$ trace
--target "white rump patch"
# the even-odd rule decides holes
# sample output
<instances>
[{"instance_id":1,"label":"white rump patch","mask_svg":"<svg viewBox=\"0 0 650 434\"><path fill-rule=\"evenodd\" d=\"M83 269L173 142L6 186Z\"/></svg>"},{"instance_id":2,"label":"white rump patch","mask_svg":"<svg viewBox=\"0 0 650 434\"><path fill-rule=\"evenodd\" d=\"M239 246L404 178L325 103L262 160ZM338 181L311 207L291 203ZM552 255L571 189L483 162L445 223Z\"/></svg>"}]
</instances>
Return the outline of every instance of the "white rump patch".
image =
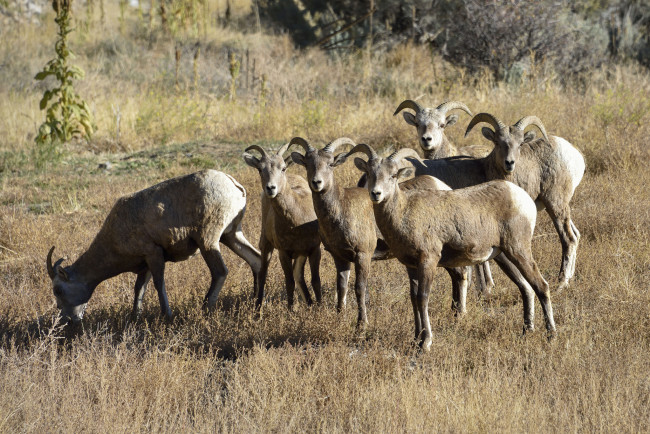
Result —
<instances>
[{"instance_id":1,"label":"white rump patch","mask_svg":"<svg viewBox=\"0 0 650 434\"><path fill-rule=\"evenodd\" d=\"M525 190L510 182L506 181L511 193L511 197L513 204L518 211L529 218L531 222L531 227L533 230L536 222L537 211L537 207L535 203Z\"/></svg>"},{"instance_id":2,"label":"white rump patch","mask_svg":"<svg viewBox=\"0 0 650 434\"><path fill-rule=\"evenodd\" d=\"M566 166L570 174L572 181L572 195L575 190L581 181L585 171L585 163L584 158L578 150L566 140L560 137L555 136L551 136L551 139L556 143L556 151L560 158Z\"/></svg>"}]
</instances>

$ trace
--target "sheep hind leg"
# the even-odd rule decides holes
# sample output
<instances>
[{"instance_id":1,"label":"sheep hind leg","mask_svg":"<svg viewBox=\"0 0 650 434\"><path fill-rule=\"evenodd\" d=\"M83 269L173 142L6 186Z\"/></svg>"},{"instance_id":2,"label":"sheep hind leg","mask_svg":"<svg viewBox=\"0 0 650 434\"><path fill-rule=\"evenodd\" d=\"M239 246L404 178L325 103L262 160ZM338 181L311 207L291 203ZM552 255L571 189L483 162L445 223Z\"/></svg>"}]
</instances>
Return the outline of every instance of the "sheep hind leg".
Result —
<instances>
[{"instance_id":1,"label":"sheep hind leg","mask_svg":"<svg viewBox=\"0 0 650 434\"><path fill-rule=\"evenodd\" d=\"M134 287L134 301L132 315L134 319L138 318L142 310L143 299L146 289L148 283L152 277L151 273L148 269L137 274L136 281Z\"/></svg>"},{"instance_id":2,"label":"sheep hind leg","mask_svg":"<svg viewBox=\"0 0 650 434\"><path fill-rule=\"evenodd\" d=\"M337 259L335 258L334 260L337 273L337 311L340 312L344 310L346 306L347 291L348 287L349 276L351 268L351 263L344 260Z\"/></svg>"},{"instance_id":3,"label":"sheep hind leg","mask_svg":"<svg viewBox=\"0 0 650 434\"><path fill-rule=\"evenodd\" d=\"M514 264L502 253L497 256L494 259L497 264L504 272L517 286L521 294L523 302L524 332L534 330L534 303L533 299L534 295L534 291L530 285L522 275Z\"/></svg>"},{"instance_id":4,"label":"sheep hind leg","mask_svg":"<svg viewBox=\"0 0 650 434\"><path fill-rule=\"evenodd\" d=\"M428 305L429 293L432 287L437 268L439 257L433 258L424 258L418 265L418 278L419 284L417 298L418 307L423 329L420 338L420 346L424 351L429 351L432 344L432 335L430 322L428 312Z\"/></svg>"},{"instance_id":5,"label":"sheep hind leg","mask_svg":"<svg viewBox=\"0 0 650 434\"><path fill-rule=\"evenodd\" d=\"M265 238L260 239L261 260L261 264L254 290L257 294L256 307L259 308L263 304L265 293L265 288L267 277L269 264L271 260L274 248L272 244Z\"/></svg>"},{"instance_id":6,"label":"sheep hind leg","mask_svg":"<svg viewBox=\"0 0 650 434\"><path fill-rule=\"evenodd\" d=\"M556 331L550 295L549 285L542 276L529 248L524 249L512 250L503 252L507 257L517 268L523 277L530 285L533 289L539 300L545 317L547 331L551 337Z\"/></svg>"},{"instance_id":7,"label":"sheep hind leg","mask_svg":"<svg viewBox=\"0 0 650 434\"><path fill-rule=\"evenodd\" d=\"M211 273L211 283L208 291L204 299L203 306L210 311L214 311L219 294L227 277L228 271L217 243L216 247L208 248L201 248L200 251Z\"/></svg>"},{"instance_id":8,"label":"sheep hind leg","mask_svg":"<svg viewBox=\"0 0 650 434\"><path fill-rule=\"evenodd\" d=\"M293 276L294 280L301 291L303 295L305 302L310 306L314 303L307 287L304 275L306 261L308 256L300 255L296 257L293 263Z\"/></svg>"},{"instance_id":9,"label":"sheep hind leg","mask_svg":"<svg viewBox=\"0 0 650 434\"><path fill-rule=\"evenodd\" d=\"M411 268L406 268L409 277L410 293L410 298L414 315L415 331L415 339L417 340L422 332L422 321L419 310L417 298L418 290L418 274L417 269Z\"/></svg>"},{"instance_id":10,"label":"sheep hind leg","mask_svg":"<svg viewBox=\"0 0 650 434\"><path fill-rule=\"evenodd\" d=\"M172 318L172 312L168 300L164 279L165 262L162 248L156 247L154 251L145 258L147 266L151 273L155 287L157 291L161 310L161 314L170 319Z\"/></svg>"},{"instance_id":11,"label":"sheep hind leg","mask_svg":"<svg viewBox=\"0 0 650 434\"><path fill-rule=\"evenodd\" d=\"M311 284L315 294L316 302L321 305L322 302L322 292L320 276L321 249L319 245L309 254L309 262L311 274Z\"/></svg>"},{"instance_id":12,"label":"sheep hind leg","mask_svg":"<svg viewBox=\"0 0 650 434\"><path fill-rule=\"evenodd\" d=\"M561 242L562 248L562 259L558 279L559 282L558 291L566 289L569 285L569 281L573 275L579 239L579 231L577 236L572 229L576 226L571 222L570 210L567 206L554 208L547 205L547 210L552 220Z\"/></svg>"},{"instance_id":13,"label":"sheep hind leg","mask_svg":"<svg viewBox=\"0 0 650 434\"><path fill-rule=\"evenodd\" d=\"M367 289L367 282L370 269L371 259L372 254L358 254L355 263L355 291L358 307L358 315L357 330L364 330L368 324L366 302L368 292Z\"/></svg>"},{"instance_id":14,"label":"sheep hind leg","mask_svg":"<svg viewBox=\"0 0 650 434\"><path fill-rule=\"evenodd\" d=\"M228 233L224 233L221 238L221 242L233 251L238 256L245 260L249 265L253 274L254 284L254 292L257 293L259 284L258 279L258 275L261 268L261 253L255 247L251 245L242 232L240 223L233 232Z\"/></svg>"},{"instance_id":15,"label":"sheep hind leg","mask_svg":"<svg viewBox=\"0 0 650 434\"><path fill-rule=\"evenodd\" d=\"M471 267L458 267L454 268L445 268L452 280L452 310L455 312L456 316L463 316L466 312L466 300L467 288L469 280L469 276L471 275Z\"/></svg>"}]
</instances>

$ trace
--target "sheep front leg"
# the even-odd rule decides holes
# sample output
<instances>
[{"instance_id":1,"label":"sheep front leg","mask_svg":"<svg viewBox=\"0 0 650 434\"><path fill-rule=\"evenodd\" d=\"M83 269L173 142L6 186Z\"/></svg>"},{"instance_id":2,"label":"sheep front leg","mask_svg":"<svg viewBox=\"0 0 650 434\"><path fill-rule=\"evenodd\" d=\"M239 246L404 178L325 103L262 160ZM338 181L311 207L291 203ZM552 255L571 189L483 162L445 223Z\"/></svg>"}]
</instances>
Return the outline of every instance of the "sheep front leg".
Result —
<instances>
[{"instance_id":1,"label":"sheep front leg","mask_svg":"<svg viewBox=\"0 0 650 434\"><path fill-rule=\"evenodd\" d=\"M157 291L161 310L161 314L170 319L172 318L172 312L170 308L166 291L164 279L165 262L162 248L156 247L154 251L145 258L145 260L153 278L154 285Z\"/></svg>"},{"instance_id":2,"label":"sheep front leg","mask_svg":"<svg viewBox=\"0 0 650 434\"><path fill-rule=\"evenodd\" d=\"M218 296L222 288L228 273L228 270L221 255L218 243L217 245L210 248L201 248L200 251L211 273L211 282L209 290L204 299L203 306L212 312L215 309Z\"/></svg>"},{"instance_id":3,"label":"sheep front leg","mask_svg":"<svg viewBox=\"0 0 650 434\"><path fill-rule=\"evenodd\" d=\"M293 276L293 268L291 256L284 250L278 250L280 262L284 273L285 279L285 283L287 294L287 298L288 306L289 310L293 310L294 306L294 300L295 282Z\"/></svg>"},{"instance_id":4,"label":"sheep front leg","mask_svg":"<svg viewBox=\"0 0 650 434\"><path fill-rule=\"evenodd\" d=\"M358 307L358 316L357 329L364 330L368 323L366 306L367 290L367 282L370 269L372 255L363 253L358 253L355 265L355 291Z\"/></svg>"},{"instance_id":5,"label":"sheep front leg","mask_svg":"<svg viewBox=\"0 0 650 434\"><path fill-rule=\"evenodd\" d=\"M264 301L266 280L267 280L268 269L273 252L274 249L272 244L264 237L260 239L261 261L261 265L257 280L257 294L256 307L260 307Z\"/></svg>"},{"instance_id":6,"label":"sheep front leg","mask_svg":"<svg viewBox=\"0 0 650 434\"><path fill-rule=\"evenodd\" d=\"M471 271L471 267L459 267L455 268L446 268L446 270L450 276L452 281L452 310L454 310L457 316L463 316L466 312L466 302L467 288Z\"/></svg>"},{"instance_id":7,"label":"sheep front leg","mask_svg":"<svg viewBox=\"0 0 650 434\"><path fill-rule=\"evenodd\" d=\"M422 323L419 310L417 298L418 292L418 273L417 269L407 267L406 269L409 277L410 294L410 298L414 315L415 329L415 339L419 338L422 331Z\"/></svg>"},{"instance_id":8,"label":"sheep front leg","mask_svg":"<svg viewBox=\"0 0 650 434\"><path fill-rule=\"evenodd\" d=\"M337 311L341 312L345 309L346 305L347 290L350 271L351 269L351 263L344 260L334 258L335 265L337 272Z\"/></svg>"},{"instance_id":9,"label":"sheep front leg","mask_svg":"<svg viewBox=\"0 0 650 434\"><path fill-rule=\"evenodd\" d=\"M321 305L322 301L322 291L321 286L320 273L321 249L319 244L310 254L309 257L309 261L311 273L311 284L315 294L316 302Z\"/></svg>"},{"instance_id":10,"label":"sheep front leg","mask_svg":"<svg viewBox=\"0 0 650 434\"><path fill-rule=\"evenodd\" d=\"M432 335L428 311L428 303L429 295L433 282L437 268L439 257L432 258L430 257L423 257L418 265L418 277L419 285L417 299L419 313L422 323L422 329L420 340L420 346L424 351L429 351L432 343Z\"/></svg>"},{"instance_id":11,"label":"sheep front leg","mask_svg":"<svg viewBox=\"0 0 650 434\"><path fill-rule=\"evenodd\" d=\"M306 283L304 276L304 270L307 259L308 256L300 255L294 260L293 267L293 276L294 280L297 284L301 291L304 297L306 303L310 306L314 303L308 289Z\"/></svg>"},{"instance_id":12,"label":"sheep front leg","mask_svg":"<svg viewBox=\"0 0 650 434\"><path fill-rule=\"evenodd\" d=\"M137 274L136 281L134 287L134 301L132 315L134 319L139 317L142 309L142 304L147 285L152 276L150 271L148 269Z\"/></svg>"}]
</instances>

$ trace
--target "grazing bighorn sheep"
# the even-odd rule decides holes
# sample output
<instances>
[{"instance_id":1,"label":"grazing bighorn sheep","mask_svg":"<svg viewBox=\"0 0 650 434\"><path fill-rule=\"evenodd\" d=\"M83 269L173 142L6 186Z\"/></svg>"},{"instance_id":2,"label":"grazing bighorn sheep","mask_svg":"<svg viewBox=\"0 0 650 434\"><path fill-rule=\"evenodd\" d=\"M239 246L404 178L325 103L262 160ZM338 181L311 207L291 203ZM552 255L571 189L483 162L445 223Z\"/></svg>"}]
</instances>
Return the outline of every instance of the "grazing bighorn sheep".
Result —
<instances>
[{"instance_id":1,"label":"grazing bighorn sheep","mask_svg":"<svg viewBox=\"0 0 650 434\"><path fill-rule=\"evenodd\" d=\"M447 116L447 112L457 109L461 110L472 116L474 115L465 104L459 101L448 101L441 104L434 109L430 108L425 108L415 101L411 100L404 100L394 112L394 116L406 109L412 109L415 113L403 112L402 116L407 123L416 127L418 140L423 150L425 159L437 159L460 155L479 156L486 156L490 151L482 146L467 146L459 149L451 143L444 133L445 128L454 125L459 119L458 115L454 114Z\"/></svg>"},{"instance_id":2,"label":"grazing bighorn sheep","mask_svg":"<svg viewBox=\"0 0 650 434\"><path fill-rule=\"evenodd\" d=\"M248 165L258 170L262 186L262 226L259 244L261 252L262 264L258 279L258 293L257 306L261 305L264 298L264 289L269 265L274 249L278 250L281 265L285 276L288 303L290 310L294 305L294 290L297 283L308 305L312 305L312 299L305 282L304 273L305 262L309 259L311 274L311 281L317 303L321 302L321 284L319 274L321 254L318 223L312 202L311 193L307 181L300 176L286 173L287 167L293 163L291 157L283 158L283 154L290 147L287 143L274 154L269 154L261 147L254 145L247 147L242 157ZM259 159L248 152L254 150L262 154Z\"/></svg>"},{"instance_id":3,"label":"grazing bighorn sheep","mask_svg":"<svg viewBox=\"0 0 650 434\"><path fill-rule=\"evenodd\" d=\"M133 312L136 317L140 311L147 283L152 276L163 316L172 317L167 297L164 279L165 261L175 262L187 259L199 249L213 277L203 305L213 310L228 272L220 251L219 241L225 244L250 265L255 280L261 265L260 254L248 241L242 233L241 224L246 205L246 191L235 179L228 175L214 170L206 170L171 179L117 200L89 248L71 266L63 267L61 258L52 264L53 246L49 251L46 262L48 273L53 282L53 291L62 316L77 323L82 318L86 305L97 285L103 281L124 272L132 272L137 274Z\"/></svg>"},{"instance_id":4,"label":"grazing bighorn sheep","mask_svg":"<svg viewBox=\"0 0 650 434\"><path fill-rule=\"evenodd\" d=\"M415 101L411 100L404 100L394 112L394 116L406 109L412 109L415 113L403 112L402 116L407 123L416 127L418 139L426 159L438 159L460 155L479 156L486 156L490 151L481 146L467 146L460 149L453 145L446 136L444 129L458 122L458 115L454 114L447 116L447 112L455 109L459 109L472 116L470 109L463 103L459 101L448 101L441 104L434 109L430 108L425 108ZM494 285L488 262L475 267L477 287L480 294L489 294Z\"/></svg>"},{"instance_id":5,"label":"grazing bighorn sheep","mask_svg":"<svg viewBox=\"0 0 650 434\"><path fill-rule=\"evenodd\" d=\"M536 218L536 206L524 190L507 181L495 181L459 190L414 189L406 190L398 188L398 179L411 173L413 169L400 167L401 152L397 151L384 159L380 158L370 146L361 143L351 150L348 155L360 151L365 152L370 159L355 158L354 163L358 169L368 174L368 190L377 224L395 257L406 266L410 281L417 280L417 292L411 284L411 300L414 312L415 334L422 348L429 351L432 341L432 336L428 313L428 298L437 267L459 267L481 263L493 257L520 289L524 303L524 331L533 329L534 309L531 287L541 302L548 332L553 335L555 328L548 284L541 275L532 255L531 244Z\"/></svg>"},{"instance_id":6,"label":"grazing bighorn sheep","mask_svg":"<svg viewBox=\"0 0 650 434\"><path fill-rule=\"evenodd\" d=\"M583 155L565 139L553 136L548 137L541 121L535 116L524 117L511 127L505 125L491 114L481 113L472 118L465 135L479 122L487 122L495 128L496 132L483 127L483 135L494 143L494 148L490 154L483 158L459 157L424 161L410 160L415 167L415 175L431 175L441 180L454 189L477 185L487 181L501 179L511 181L526 191L536 203L538 210L546 209L554 224L562 243L563 257L559 275L559 291L568 286L569 280L574 275L576 251L580 235L570 217L570 201L584 174L585 166ZM524 129L531 124L539 128L545 138L534 140L535 132L524 133Z\"/></svg>"}]
</instances>

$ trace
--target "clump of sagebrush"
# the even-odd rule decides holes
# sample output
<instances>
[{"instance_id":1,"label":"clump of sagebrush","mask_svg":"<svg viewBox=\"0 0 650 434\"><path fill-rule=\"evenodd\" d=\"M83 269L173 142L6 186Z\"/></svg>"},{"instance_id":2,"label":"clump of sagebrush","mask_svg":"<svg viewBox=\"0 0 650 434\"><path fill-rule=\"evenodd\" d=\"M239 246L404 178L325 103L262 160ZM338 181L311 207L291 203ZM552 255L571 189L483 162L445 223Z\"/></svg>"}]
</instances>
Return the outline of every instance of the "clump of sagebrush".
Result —
<instances>
[{"instance_id":1,"label":"clump of sagebrush","mask_svg":"<svg viewBox=\"0 0 650 434\"><path fill-rule=\"evenodd\" d=\"M41 154L44 150L57 151L57 145L64 143L75 137L90 139L96 127L95 127L88 105L75 91L72 81L83 78L84 72L78 67L68 63L69 58L75 56L68 46L68 36L73 30L71 26L71 6L72 0L54 0L53 5L56 15L55 21L58 26L58 38L55 44L56 57L48 62L42 71L35 75L35 80L43 80L50 76L56 77L59 86L45 91L40 102L40 110L47 109L45 122L40 126L35 140Z\"/></svg>"}]
</instances>

